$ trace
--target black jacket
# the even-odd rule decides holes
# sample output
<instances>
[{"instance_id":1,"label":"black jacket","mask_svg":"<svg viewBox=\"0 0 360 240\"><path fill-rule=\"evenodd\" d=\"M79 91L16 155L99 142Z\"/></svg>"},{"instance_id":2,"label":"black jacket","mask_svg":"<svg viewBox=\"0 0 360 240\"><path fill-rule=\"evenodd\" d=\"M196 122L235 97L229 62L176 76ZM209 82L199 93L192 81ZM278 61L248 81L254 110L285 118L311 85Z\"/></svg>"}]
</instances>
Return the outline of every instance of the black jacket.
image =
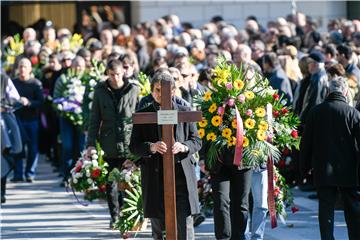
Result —
<instances>
[{"instance_id":1,"label":"black jacket","mask_svg":"<svg viewBox=\"0 0 360 240\"><path fill-rule=\"evenodd\" d=\"M317 73L311 75L310 80L309 86L308 86L304 96L302 110L300 117L302 123L306 123L307 116L309 111L315 106L323 102L326 97L328 93L328 79L326 71L324 69L320 69Z\"/></svg>"},{"instance_id":2,"label":"black jacket","mask_svg":"<svg viewBox=\"0 0 360 240\"><path fill-rule=\"evenodd\" d=\"M42 106L44 100L42 90L42 86L40 81L36 79L31 79L24 81L21 80L17 78L13 80L13 83L18 92L21 97L25 97L29 100L30 104L21 108L15 112L16 117L23 120L30 120L28 121L38 120L40 111L39 111L41 106Z\"/></svg>"},{"instance_id":3,"label":"black jacket","mask_svg":"<svg viewBox=\"0 0 360 240\"><path fill-rule=\"evenodd\" d=\"M339 93L332 93L327 97L325 101L312 109L309 113L300 147L300 162L301 172L304 174L312 168L314 169L314 179L315 186L332 186L353 187L359 185L359 160L357 156L360 146L360 112L346 103L346 99Z\"/></svg>"},{"instance_id":4,"label":"black jacket","mask_svg":"<svg viewBox=\"0 0 360 240\"><path fill-rule=\"evenodd\" d=\"M158 153L152 154L150 150L150 144L160 140L161 130L161 126L154 124L143 124L141 125L134 125L131 138L130 151L134 154L141 157L141 174L143 197L143 202L145 217L153 217L158 218L163 216L164 203L163 190L163 163L162 156ZM175 142L179 142L185 144L190 150L186 153L179 153L174 156L176 163L176 167L182 167L185 177L188 193L188 197L192 215L199 212L198 192L197 187L197 181L195 173L195 161L192 156L196 152L201 148L201 141L198 135L196 125L195 123L178 123L174 128ZM140 110L140 112L154 112L158 110L158 105L154 103ZM190 107L182 106L173 102L174 109L181 111L189 111ZM185 180L176 178L177 181Z\"/></svg>"},{"instance_id":5,"label":"black jacket","mask_svg":"<svg viewBox=\"0 0 360 240\"><path fill-rule=\"evenodd\" d=\"M94 97L89 121L87 146L95 146L96 139L100 143L101 147L105 153L105 157L112 158L124 158L128 157L128 146L130 142L130 136L132 127L131 118L133 112L134 114L137 103L140 90L138 87L130 83L126 83L123 87L119 97L121 98L116 103L116 96L114 95L107 82L108 81L97 83L94 92Z\"/></svg>"}]
</instances>

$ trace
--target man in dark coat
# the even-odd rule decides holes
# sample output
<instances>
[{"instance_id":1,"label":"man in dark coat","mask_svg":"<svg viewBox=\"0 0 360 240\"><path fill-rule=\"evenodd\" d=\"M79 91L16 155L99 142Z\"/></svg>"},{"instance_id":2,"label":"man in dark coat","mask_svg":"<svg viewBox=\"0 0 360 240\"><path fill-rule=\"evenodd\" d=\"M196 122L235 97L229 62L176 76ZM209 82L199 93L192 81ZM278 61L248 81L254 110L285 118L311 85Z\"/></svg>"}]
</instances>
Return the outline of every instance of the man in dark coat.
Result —
<instances>
[{"instance_id":1,"label":"man in dark coat","mask_svg":"<svg viewBox=\"0 0 360 240\"><path fill-rule=\"evenodd\" d=\"M270 84L273 88L278 90L280 94L283 94L287 101L287 105L291 105L293 101L293 95L290 81L283 70L280 65L277 57L275 53L268 53L263 56L263 66L264 74L268 79Z\"/></svg>"},{"instance_id":2,"label":"man in dark coat","mask_svg":"<svg viewBox=\"0 0 360 240\"><path fill-rule=\"evenodd\" d=\"M165 221L163 171L163 161L162 154L166 152L166 149L171 147L174 155L175 162L176 196L176 202L178 239L192 239L191 233L193 231L190 214L199 213L199 207L197 187L197 182L195 172L195 162L192 155L201 148L201 141L198 135L195 123L178 123L174 128L174 136L175 142L173 146L167 146L161 139L161 127L155 124L138 125L134 125L131 139L130 148L131 152L141 157L141 170L144 212L145 216L151 219L153 239L162 239L162 233L165 229ZM141 109L140 112L155 112L160 109L161 97L161 81L171 81L173 87L175 87L175 83L171 75L165 72L160 72L154 76L151 86L154 102L146 107ZM189 107L183 106L173 101L173 108L179 111L190 111Z\"/></svg>"},{"instance_id":3,"label":"man in dark coat","mask_svg":"<svg viewBox=\"0 0 360 240\"><path fill-rule=\"evenodd\" d=\"M360 148L360 113L354 108L348 105L345 97L347 92L346 79L341 77L337 77L329 82L329 87L330 93L324 102L316 106L309 112L300 148L300 163L302 175L306 173L312 168L314 173L314 184L317 189L319 200L319 219L321 239L329 240L334 239L333 235L334 219L334 207L336 199L337 191L341 192L345 208L345 218L348 229L348 235L350 240L360 239L360 210L359 193L357 189L359 185L359 165L358 152Z\"/></svg>"},{"instance_id":4,"label":"man in dark coat","mask_svg":"<svg viewBox=\"0 0 360 240\"><path fill-rule=\"evenodd\" d=\"M124 72L122 63L118 60L114 60L108 63L107 70L108 80L104 82L100 82L95 88L93 104L91 109L88 132L87 145L88 153L94 148L97 140L104 152L104 159L109 165L108 171L110 172L115 168L121 168L125 163L129 153L130 136L132 125L127 119L130 119L135 110L140 89L135 85L123 80ZM107 191L107 199L111 217L110 227L113 226L119 213L115 205L111 196L111 185L107 184L106 193Z\"/></svg>"},{"instance_id":5,"label":"man in dark coat","mask_svg":"<svg viewBox=\"0 0 360 240\"><path fill-rule=\"evenodd\" d=\"M303 106L302 111L300 117L302 123L306 124L307 115L311 108L323 102L328 92L328 77L324 67L324 56L321 52L315 51L309 55L308 68L310 75L310 81L304 96L303 102Z\"/></svg>"}]
</instances>

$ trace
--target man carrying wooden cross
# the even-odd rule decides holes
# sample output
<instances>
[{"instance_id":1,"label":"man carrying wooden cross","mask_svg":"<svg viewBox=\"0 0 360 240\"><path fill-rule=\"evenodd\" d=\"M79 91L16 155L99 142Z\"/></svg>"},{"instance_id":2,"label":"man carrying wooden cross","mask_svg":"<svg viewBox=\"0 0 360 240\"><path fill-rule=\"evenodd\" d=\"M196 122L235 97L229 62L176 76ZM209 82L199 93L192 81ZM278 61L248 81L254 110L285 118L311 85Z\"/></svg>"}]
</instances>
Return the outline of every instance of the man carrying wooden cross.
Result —
<instances>
[{"instance_id":1,"label":"man carrying wooden cross","mask_svg":"<svg viewBox=\"0 0 360 240\"><path fill-rule=\"evenodd\" d=\"M191 156L201 148L201 141L198 135L195 123L179 122L174 126L174 145L168 146L163 140L161 128L154 120L153 123L138 125L134 122L130 146L130 151L134 154L141 156L141 168L144 214L144 216L151 219L153 239L162 239L162 233L165 229L165 213L175 209L165 209L164 204L163 157L168 148L174 156L175 174L176 200L177 239L182 240L195 238L189 236L193 230L192 223L187 225L187 219L192 214L199 213L199 208L197 186L197 182L195 172L195 161ZM151 85L152 94L155 101L148 106L138 111L141 112L155 112L160 110L161 98L161 82L166 81L171 82L172 92L172 96L174 95L175 83L171 75L166 72L159 72L154 75ZM183 106L178 104L169 97L168 101L172 101L173 109L179 111L190 111L189 107ZM170 233L166 235L170 236Z\"/></svg>"}]
</instances>

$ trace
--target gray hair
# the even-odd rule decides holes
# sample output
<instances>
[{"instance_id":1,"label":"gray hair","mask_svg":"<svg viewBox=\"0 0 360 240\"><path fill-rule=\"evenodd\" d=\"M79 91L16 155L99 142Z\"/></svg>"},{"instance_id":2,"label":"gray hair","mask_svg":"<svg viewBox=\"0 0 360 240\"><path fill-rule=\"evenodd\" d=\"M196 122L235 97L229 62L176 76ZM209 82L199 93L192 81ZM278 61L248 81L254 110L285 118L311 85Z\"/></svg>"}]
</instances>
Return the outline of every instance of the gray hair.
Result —
<instances>
[{"instance_id":1,"label":"gray hair","mask_svg":"<svg viewBox=\"0 0 360 240\"><path fill-rule=\"evenodd\" d=\"M154 74L151 80L151 90L153 91L155 83L160 83L163 81L169 81L171 84L171 86L174 90L175 86L175 81L168 68L159 68Z\"/></svg>"},{"instance_id":2,"label":"gray hair","mask_svg":"<svg viewBox=\"0 0 360 240\"><path fill-rule=\"evenodd\" d=\"M343 77L338 76L336 77L335 77L329 81L329 93L338 92L342 93L343 94L348 90L348 86L347 79Z\"/></svg>"}]
</instances>

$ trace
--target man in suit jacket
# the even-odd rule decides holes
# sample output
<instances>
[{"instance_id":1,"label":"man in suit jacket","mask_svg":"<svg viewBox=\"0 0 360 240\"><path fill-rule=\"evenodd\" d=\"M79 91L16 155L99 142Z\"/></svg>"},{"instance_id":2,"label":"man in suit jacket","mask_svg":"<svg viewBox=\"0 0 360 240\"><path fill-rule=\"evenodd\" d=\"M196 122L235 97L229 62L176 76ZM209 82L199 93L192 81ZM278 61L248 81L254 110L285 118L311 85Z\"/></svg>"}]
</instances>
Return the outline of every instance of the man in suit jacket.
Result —
<instances>
[{"instance_id":1,"label":"man in suit jacket","mask_svg":"<svg viewBox=\"0 0 360 240\"><path fill-rule=\"evenodd\" d=\"M346 79L341 77L330 80L330 93L324 102L313 108L309 113L300 148L300 162L301 170L303 174L307 173L312 167L314 171L314 184L317 189L319 200L319 219L321 239L331 240L335 238L333 237L334 217L334 208L337 192L340 191L344 202L345 212L345 219L347 224L349 239L351 240L360 239L360 208L359 193L357 189L359 185L359 165L358 152L360 148L360 113L354 108L348 105L345 97L347 92Z\"/></svg>"},{"instance_id":2,"label":"man in suit jacket","mask_svg":"<svg viewBox=\"0 0 360 240\"><path fill-rule=\"evenodd\" d=\"M175 142L173 146L167 146L161 139L161 127L155 124L134 125L131 138L130 147L131 152L141 157L141 170L144 212L145 217L151 218L152 231L154 239L162 239L162 233L165 229L165 221L163 171L163 161L162 154L166 152L167 148L171 148L176 162L175 167L176 191L176 205L178 229L178 239L193 239L193 236L189 238L189 232L193 232L190 214L199 213L199 208L196 177L195 172L195 160L191 156L201 148L201 141L198 135L195 123L178 123L174 128L174 134ZM155 101L146 107L141 109L140 112L154 112L160 110L161 96L161 81L171 81L173 88L175 88L175 83L171 75L165 72L160 72L154 76L151 84L152 94ZM180 105L173 100L173 108L179 111L190 111L189 107Z\"/></svg>"}]
</instances>

